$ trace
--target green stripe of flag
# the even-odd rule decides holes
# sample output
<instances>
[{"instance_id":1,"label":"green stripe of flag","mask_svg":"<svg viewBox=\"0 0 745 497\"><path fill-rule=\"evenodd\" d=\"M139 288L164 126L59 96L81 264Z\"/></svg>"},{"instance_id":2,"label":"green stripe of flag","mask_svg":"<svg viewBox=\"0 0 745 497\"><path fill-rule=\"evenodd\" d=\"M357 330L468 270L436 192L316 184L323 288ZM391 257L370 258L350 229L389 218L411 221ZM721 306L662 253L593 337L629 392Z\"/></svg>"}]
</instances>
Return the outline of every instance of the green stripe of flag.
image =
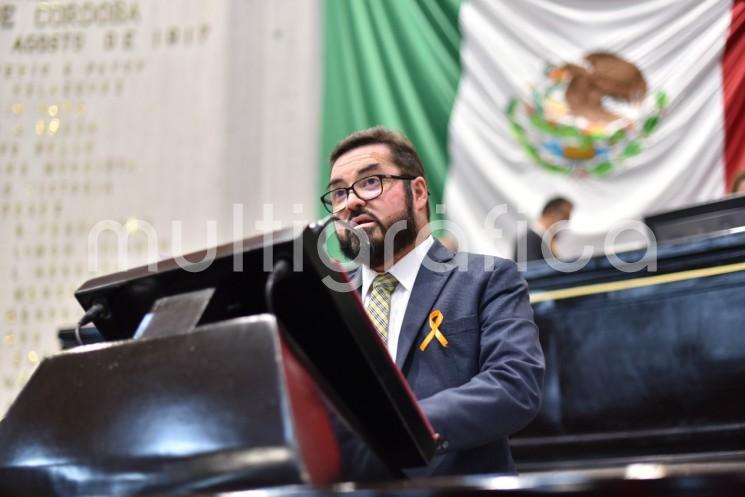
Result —
<instances>
[{"instance_id":1,"label":"green stripe of flag","mask_svg":"<svg viewBox=\"0 0 745 497\"><path fill-rule=\"evenodd\" d=\"M329 175L328 154L339 140L353 131L375 125L382 125L401 130L412 140L423 161L428 177L433 203L441 203L448 164L448 124L461 72L460 61L461 36L458 24L459 0L326 0L324 8L325 28L322 151L319 195L325 190ZM319 213L326 214L319 202Z\"/></svg>"}]
</instances>

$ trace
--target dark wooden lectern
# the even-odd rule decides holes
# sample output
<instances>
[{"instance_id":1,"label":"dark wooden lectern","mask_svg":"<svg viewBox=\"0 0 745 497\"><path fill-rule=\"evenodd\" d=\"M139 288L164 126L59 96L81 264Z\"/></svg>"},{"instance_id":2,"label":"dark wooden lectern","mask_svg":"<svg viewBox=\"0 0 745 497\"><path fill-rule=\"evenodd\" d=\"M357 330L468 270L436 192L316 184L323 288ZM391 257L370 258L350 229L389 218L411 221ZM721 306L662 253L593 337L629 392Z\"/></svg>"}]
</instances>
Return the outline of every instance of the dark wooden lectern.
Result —
<instances>
[{"instance_id":1,"label":"dark wooden lectern","mask_svg":"<svg viewBox=\"0 0 745 497\"><path fill-rule=\"evenodd\" d=\"M75 294L84 308L101 307L94 324L109 342L73 349L43 361L0 425L0 494L89 495L130 495L157 492L169 494L209 489L243 489L292 483L325 484L341 479L339 441L350 434L345 426L351 427L392 471L427 463L435 451L435 436L406 383L368 321L356 292L331 289L327 277L349 291L347 278L317 251L323 226L312 225L296 236L287 231L274 234L271 245L262 237L217 248L215 260L201 271L179 266L175 260L163 261L156 272L144 267L86 282ZM187 299L189 295L204 298L202 306ZM186 259L201 260L203 254L192 254ZM272 271L261 270L268 259ZM144 331L142 339L129 338Z\"/></svg>"}]
</instances>

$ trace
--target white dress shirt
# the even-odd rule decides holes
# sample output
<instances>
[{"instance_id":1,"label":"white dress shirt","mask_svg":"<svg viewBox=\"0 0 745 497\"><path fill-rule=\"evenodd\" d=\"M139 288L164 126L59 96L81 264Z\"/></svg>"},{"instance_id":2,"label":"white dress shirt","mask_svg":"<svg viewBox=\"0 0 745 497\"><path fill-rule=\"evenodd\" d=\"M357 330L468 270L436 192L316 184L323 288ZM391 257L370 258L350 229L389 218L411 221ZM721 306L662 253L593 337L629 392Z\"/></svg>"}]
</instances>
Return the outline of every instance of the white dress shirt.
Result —
<instances>
[{"instance_id":1,"label":"white dress shirt","mask_svg":"<svg viewBox=\"0 0 745 497\"><path fill-rule=\"evenodd\" d=\"M387 271L399 281L391 297L391 302L388 329L388 336L387 345L388 351L395 362L401 328L411 292L422 262L434 242L432 235L419 244L411 251L398 261ZM366 266L361 266L362 285L361 289L365 306L367 306L372 282L379 273Z\"/></svg>"}]
</instances>

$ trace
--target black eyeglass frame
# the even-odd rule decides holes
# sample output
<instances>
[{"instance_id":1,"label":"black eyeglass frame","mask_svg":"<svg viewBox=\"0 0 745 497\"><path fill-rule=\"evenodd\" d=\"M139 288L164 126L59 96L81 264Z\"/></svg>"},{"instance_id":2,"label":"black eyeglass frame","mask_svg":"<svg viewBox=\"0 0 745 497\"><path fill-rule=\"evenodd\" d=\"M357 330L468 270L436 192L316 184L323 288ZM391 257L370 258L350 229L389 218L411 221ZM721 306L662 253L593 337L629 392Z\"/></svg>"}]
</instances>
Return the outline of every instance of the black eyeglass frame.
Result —
<instances>
[{"instance_id":1,"label":"black eyeglass frame","mask_svg":"<svg viewBox=\"0 0 745 497\"><path fill-rule=\"evenodd\" d=\"M357 197L365 201L372 200L379 197L384 192L383 181L385 179L395 179L409 181L416 179L418 176L408 176L384 174L374 174L359 179L352 183L352 185L348 187L336 188L325 192L320 198L321 202L329 213L334 214L346 208L346 202L348 201L350 191L354 192ZM355 185L371 178L377 178L380 182L380 192L375 196L367 198L359 194L355 188ZM342 207L335 211L333 209L333 205L330 199L331 194L341 190L346 191L346 199Z\"/></svg>"}]
</instances>

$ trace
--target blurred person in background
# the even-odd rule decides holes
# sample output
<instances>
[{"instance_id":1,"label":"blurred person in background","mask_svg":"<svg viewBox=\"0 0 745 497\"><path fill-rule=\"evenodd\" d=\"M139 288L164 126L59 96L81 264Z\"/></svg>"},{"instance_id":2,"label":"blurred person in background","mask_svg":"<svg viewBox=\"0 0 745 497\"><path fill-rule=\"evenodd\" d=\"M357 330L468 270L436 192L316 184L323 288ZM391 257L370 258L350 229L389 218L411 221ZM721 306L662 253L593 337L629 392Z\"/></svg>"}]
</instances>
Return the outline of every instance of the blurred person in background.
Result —
<instances>
[{"instance_id":1,"label":"blurred person in background","mask_svg":"<svg viewBox=\"0 0 745 497\"><path fill-rule=\"evenodd\" d=\"M731 189L730 194L740 194L745 193L745 170L742 170L737 174L733 180Z\"/></svg>"},{"instance_id":2,"label":"blurred person in background","mask_svg":"<svg viewBox=\"0 0 745 497\"><path fill-rule=\"evenodd\" d=\"M523 261L542 260L548 258L559 258L556 249L557 233L552 232L552 228L559 222L569 221L573 208L573 203L563 197L554 197L544 205L541 215L530 229L529 227L526 232L519 235L515 246L514 257L515 261Z\"/></svg>"}]
</instances>

